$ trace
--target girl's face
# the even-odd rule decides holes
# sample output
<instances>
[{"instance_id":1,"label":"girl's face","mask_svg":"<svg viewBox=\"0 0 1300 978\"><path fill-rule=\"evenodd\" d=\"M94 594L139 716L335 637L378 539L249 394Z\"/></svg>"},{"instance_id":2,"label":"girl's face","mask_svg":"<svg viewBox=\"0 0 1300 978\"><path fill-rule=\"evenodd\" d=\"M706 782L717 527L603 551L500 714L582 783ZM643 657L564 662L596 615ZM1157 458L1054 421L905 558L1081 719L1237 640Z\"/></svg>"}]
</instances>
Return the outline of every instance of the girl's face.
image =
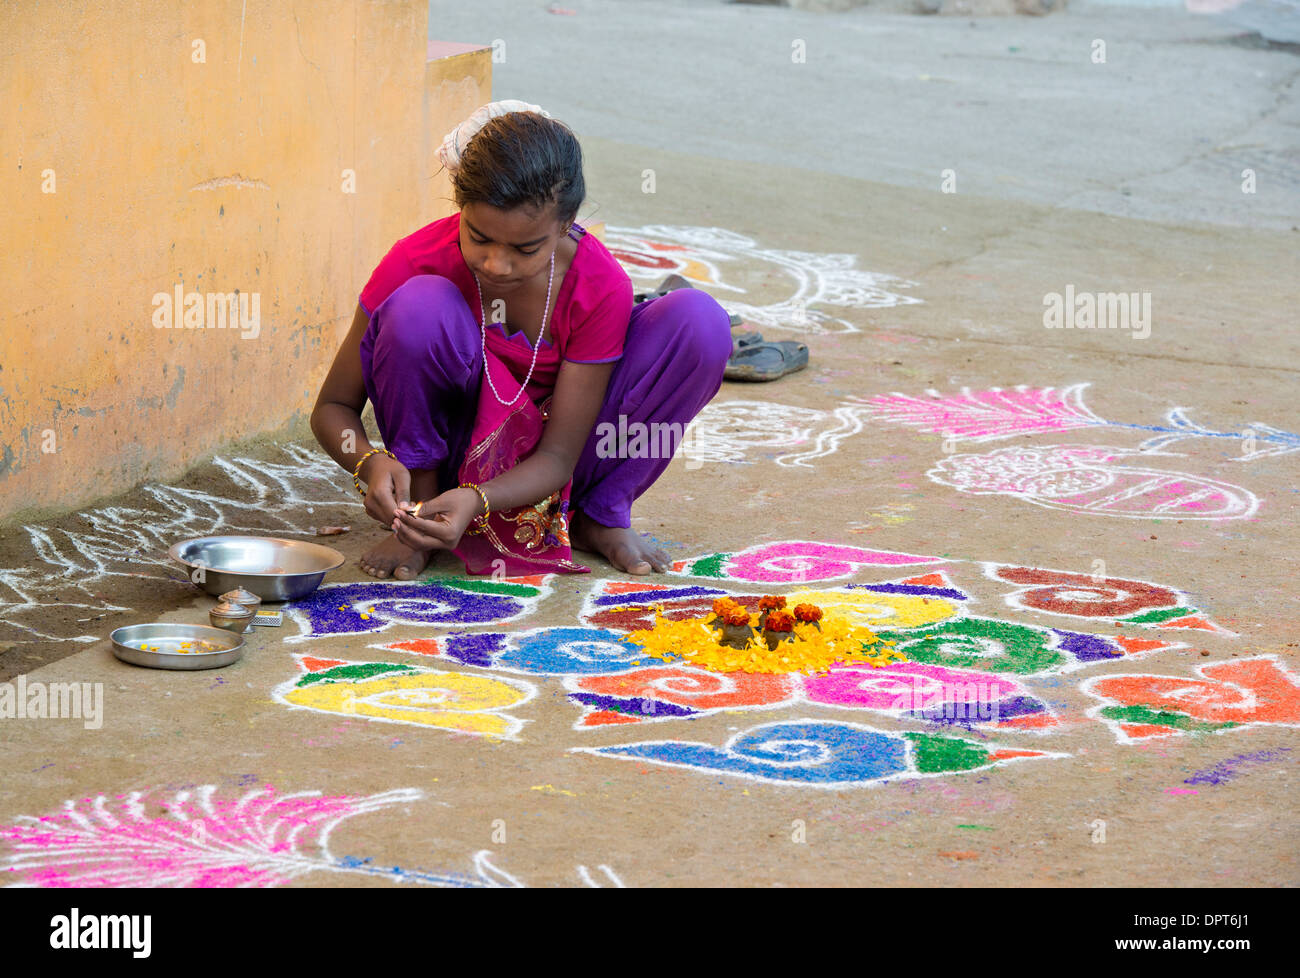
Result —
<instances>
[{"instance_id":1,"label":"girl's face","mask_svg":"<svg viewBox=\"0 0 1300 978\"><path fill-rule=\"evenodd\" d=\"M512 292L548 271L551 256L567 230L556 217L554 206L536 211L525 207L503 210L484 203L469 203L462 208L460 219L460 248L467 265L478 276L484 287L498 293Z\"/></svg>"}]
</instances>

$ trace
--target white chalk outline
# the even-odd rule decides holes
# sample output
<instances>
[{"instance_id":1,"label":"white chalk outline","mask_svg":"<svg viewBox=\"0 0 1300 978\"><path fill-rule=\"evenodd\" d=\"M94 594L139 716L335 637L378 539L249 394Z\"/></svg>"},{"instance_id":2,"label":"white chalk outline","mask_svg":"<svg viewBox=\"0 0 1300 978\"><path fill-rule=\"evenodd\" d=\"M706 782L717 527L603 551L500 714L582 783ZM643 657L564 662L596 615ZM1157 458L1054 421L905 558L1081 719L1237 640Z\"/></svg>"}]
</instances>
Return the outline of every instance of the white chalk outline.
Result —
<instances>
[{"instance_id":1,"label":"white chalk outline","mask_svg":"<svg viewBox=\"0 0 1300 978\"><path fill-rule=\"evenodd\" d=\"M804 717L785 719L757 725L737 732L728 738L721 747L704 741L664 740L649 740L623 743L599 747L576 747L568 749L570 753L586 753L625 762L630 761L686 770L697 774L724 775L758 783L774 784L785 787L842 790L853 788L870 788L890 781L963 775L1018 761L1061 758L1073 756L1065 753L979 742L945 733L882 730L865 724L846 721ZM620 748L667 745L700 747L732 753L731 746L739 739L767 727L804 723L847 727L902 740L906 770L877 778L859 781L817 782L794 781L749 773L639 756L622 756L612 752ZM905 734L910 732L928 736L945 736L977 746L991 753L998 750L1033 750L1037 756L1004 758L972 768L930 773L918 772L915 767L915 747ZM793 768L807 766L794 761L766 761L773 766Z\"/></svg>"},{"instance_id":2,"label":"white chalk outline","mask_svg":"<svg viewBox=\"0 0 1300 978\"><path fill-rule=\"evenodd\" d=\"M1204 670L1218 666L1264 660L1272 661L1287 681L1300 689L1300 674L1288 668L1286 663L1276 653L1267 654L1196 664L1193 669L1195 675L1191 677L1149 673L1112 673L1089 677L1077 687L1078 691L1098 701L1098 705L1089 708L1085 714L1091 719L1098 720L1108 727L1120 746L1154 740L1204 734L1220 735L1255 727L1277 727L1300 728L1300 724L1274 721L1231 721L1235 725L1214 730L1186 731L1173 728L1167 733L1155 733L1139 737L1130 737L1121 727L1140 722L1116 720L1102 716L1102 711L1109 707L1127 705L1093 690L1096 684L1105 680L1134 678L1139 679L1169 679L1177 681L1200 681L1222 685L1241 691L1249 701L1256 699L1253 691L1237 682L1207 675ZM1197 722L1222 723L1230 721L1200 721L1192 717Z\"/></svg>"},{"instance_id":3,"label":"white chalk outline","mask_svg":"<svg viewBox=\"0 0 1300 978\"><path fill-rule=\"evenodd\" d=\"M706 269L712 281L699 283L705 288L746 295L746 289L726 282L720 267L729 262L768 263L786 273L794 281L794 293L779 302L760 305L731 300L723 301L729 311L758 326L814 335L857 333L861 329L848 319L838 317L812 306L875 309L923 303L921 299L889 290L916 288L917 283L889 275L855 268L859 256L849 253L822 253L762 248L754 239L717 227L670 225L644 225L637 228L607 225L603 242L608 249L635 252L674 262L680 275L688 270L683 262L696 262ZM664 268L648 269L634 263L623 266L632 279L656 283L667 273ZM686 247L686 251L660 251L648 246L652 242Z\"/></svg>"},{"instance_id":4,"label":"white chalk outline","mask_svg":"<svg viewBox=\"0 0 1300 978\"><path fill-rule=\"evenodd\" d=\"M344 716L370 722L390 723L447 733L520 742L520 734L531 719L521 718L510 712L526 705L537 697L538 689L535 684L510 676L501 677L480 672L468 672L373 660L349 660L326 654L292 653L299 672L272 688L270 695L274 702L295 711L306 711L335 717ZM393 676L386 673L354 679L325 679L326 684L356 685L377 680L420 674L439 676L450 675L498 681L524 694L522 698L507 705L473 710L437 709L435 705L428 708L386 707L392 709L406 709L412 712L443 712L471 716L477 714L492 714L507 721L506 732L465 730L393 717L375 716L347 710L332 710L291 702L286 695L297 687L304 675L326 671L306 669L301 662L307 657L335 660L337 665L328 668L377 664L390 666ZM365 697L356 701L363 702L370 697Z\"/></svg>"}]
</instances>

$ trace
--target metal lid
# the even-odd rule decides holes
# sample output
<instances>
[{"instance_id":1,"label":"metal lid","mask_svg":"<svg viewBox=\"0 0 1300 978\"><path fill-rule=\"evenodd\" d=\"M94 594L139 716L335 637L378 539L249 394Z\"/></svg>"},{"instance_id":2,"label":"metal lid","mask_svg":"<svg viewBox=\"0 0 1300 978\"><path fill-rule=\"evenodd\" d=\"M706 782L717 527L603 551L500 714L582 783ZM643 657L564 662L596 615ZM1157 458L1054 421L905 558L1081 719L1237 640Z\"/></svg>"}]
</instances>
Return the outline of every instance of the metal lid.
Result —
<instances>
[{"instance_id":1,"label":"metal lid","mask_svg":"<svg viewBox=\"0 0 1300 978\"><path fill-rule=\"evenodd\" d=\"M223 600L209 612L210 616L232 619L252 618L255 613L252 609L228 600Z\"/></svg>"},{"instance_id":2,"label":"metal lid","mask_svg":"<svg viewBox=\"0 0 1300 978\"><path fill-rule=\"evenodd\" d=\"M220 595L219 600L225 602L231 602L240 605L249 606L255 608L260 605L262 599L257 595L243 588L237 588Z\"/></svg>"}]
</instances>

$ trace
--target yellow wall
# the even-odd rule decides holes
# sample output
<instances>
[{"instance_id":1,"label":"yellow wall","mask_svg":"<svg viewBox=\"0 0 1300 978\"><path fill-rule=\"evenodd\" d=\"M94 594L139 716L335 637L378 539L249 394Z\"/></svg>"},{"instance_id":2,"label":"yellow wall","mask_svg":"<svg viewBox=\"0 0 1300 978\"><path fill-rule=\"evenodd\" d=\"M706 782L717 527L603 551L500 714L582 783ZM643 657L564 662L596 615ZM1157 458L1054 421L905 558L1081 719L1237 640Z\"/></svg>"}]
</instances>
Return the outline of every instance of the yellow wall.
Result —
<instances>
[{"instance_id":1,"label":"yellow wall","mask_svg":"<svg viewBox=\"0 0 1300 978\"><path fill-rule=\"evenodd\" d=\"M483 47L427 44L427 0L173 0L24 2L0 4L0 325L0 517L71 508L150 479L171 479L223 443L281 427L309 412L369 272L396 238L454 210L434 152L448 129L490 98L491 51ZM261 330L156 328L156 295L179 287L185 292L258 294ZM355 170L355 193L344 193L345 170Z\"/></svg>"}]
</instances>

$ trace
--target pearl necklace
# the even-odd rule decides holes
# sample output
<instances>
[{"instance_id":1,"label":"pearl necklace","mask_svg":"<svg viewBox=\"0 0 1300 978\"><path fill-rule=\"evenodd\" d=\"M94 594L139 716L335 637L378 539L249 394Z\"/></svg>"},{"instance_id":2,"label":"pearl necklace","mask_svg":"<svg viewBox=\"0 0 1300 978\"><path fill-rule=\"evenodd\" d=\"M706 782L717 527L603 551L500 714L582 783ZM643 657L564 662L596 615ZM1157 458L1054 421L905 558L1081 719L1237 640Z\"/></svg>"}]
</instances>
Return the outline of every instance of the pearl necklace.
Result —
<instances>
[{"instance_id":1,"label":"pearl necklace","mask_svg":"<svg viewBox=\"0 0 1300 978\"><path fill-rule=\"evenodd\" d=\"M481 286L475 273L474 277L480 303L481 323L481 342L484 361L484 370L485 376L494 395L500 404L506 407L512 406L525 391L533 373L545 330L550 307L555 261L555 254L553 251L550 261L550 273L548 279L548 289L539 334L533 350L532 361L525 379L516 395L508 401L503 399L495 387L487 362L486 339L486 317Z\"/></svg>"}]
</instances>

